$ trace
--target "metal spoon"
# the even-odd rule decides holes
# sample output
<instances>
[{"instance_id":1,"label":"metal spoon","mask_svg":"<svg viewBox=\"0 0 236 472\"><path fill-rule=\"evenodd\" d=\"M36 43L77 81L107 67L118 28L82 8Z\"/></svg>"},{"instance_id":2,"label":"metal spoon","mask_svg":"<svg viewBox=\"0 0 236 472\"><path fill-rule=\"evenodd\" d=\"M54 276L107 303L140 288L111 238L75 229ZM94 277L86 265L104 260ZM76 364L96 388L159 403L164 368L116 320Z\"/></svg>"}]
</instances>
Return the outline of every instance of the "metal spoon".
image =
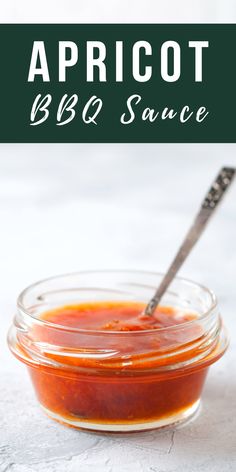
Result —
<instances>
[{"instance_id":1,"label":"metal spoon","mask_svg":"<svg viewBox=\"0 0 236 472\"><path fill-rule=\"evenodd\" d=\"M197 215L172 263L156 291L153 297L149 302L145 309L143 314L151 316L154 312L161 299L178 271L184 262L194 246L200 237L208 222L225 193L225 192L231 184L236 173L236 168L228 167L223 167L217 176L210 189L203 201L201 208Z\"/></svg>"}]
</instances>

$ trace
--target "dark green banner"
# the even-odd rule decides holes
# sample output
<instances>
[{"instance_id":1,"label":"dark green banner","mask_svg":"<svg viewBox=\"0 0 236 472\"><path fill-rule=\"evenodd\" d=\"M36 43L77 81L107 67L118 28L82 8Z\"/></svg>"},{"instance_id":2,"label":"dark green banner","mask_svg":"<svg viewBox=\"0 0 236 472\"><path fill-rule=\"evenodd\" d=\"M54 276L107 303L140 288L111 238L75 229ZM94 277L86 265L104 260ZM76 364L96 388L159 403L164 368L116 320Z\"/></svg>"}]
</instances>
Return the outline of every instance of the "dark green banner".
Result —
<instances>
[{"instance_id":1,"label":"dark green banner","mask_svg":"<svg viewBox=\"0 0 236 472\"><path fill-rule=\"evenodd\" d=\"M98 24L19 25L5 24L0 26L1 71L0 76L0 142L236 142L236 61L235 57L236 37L236 25L138 24Z\"/></svg>"}]
</instances>

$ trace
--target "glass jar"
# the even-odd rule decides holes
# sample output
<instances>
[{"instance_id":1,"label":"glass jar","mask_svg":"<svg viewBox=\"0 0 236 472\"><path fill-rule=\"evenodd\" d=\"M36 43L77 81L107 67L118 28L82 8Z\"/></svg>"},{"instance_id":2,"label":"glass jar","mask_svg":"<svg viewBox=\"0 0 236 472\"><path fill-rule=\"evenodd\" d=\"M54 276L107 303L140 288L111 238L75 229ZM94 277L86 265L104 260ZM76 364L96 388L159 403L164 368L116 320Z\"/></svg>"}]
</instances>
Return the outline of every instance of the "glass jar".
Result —
<instances>
[{"instance_id":1,"label":"glass jar","mask_svg":"<svg viewBox=\"0 0 236 472\"><path fill-rule=\"evenodd\" d=\"M29 287L20 294L17 304L17 313L9 332L8 341L11 350L18 359L27 365L39 402L46 413L52 418L71 426L88 430L114 432L127 432L153 429L180 423L192 417L198 409L204 383L209 366L222 356L227 347L228 341L219 313L216 298L213 293L206 288L188 280L176 278L163 298L161 305L196 314L194 318L181 324L148 331L103 331L79 329L52 323L40 318L44 312L67 305L96 301L148 302L164 274L133 271L95 271L64 275L41 281Z\"/></svg>"}]
</instances>

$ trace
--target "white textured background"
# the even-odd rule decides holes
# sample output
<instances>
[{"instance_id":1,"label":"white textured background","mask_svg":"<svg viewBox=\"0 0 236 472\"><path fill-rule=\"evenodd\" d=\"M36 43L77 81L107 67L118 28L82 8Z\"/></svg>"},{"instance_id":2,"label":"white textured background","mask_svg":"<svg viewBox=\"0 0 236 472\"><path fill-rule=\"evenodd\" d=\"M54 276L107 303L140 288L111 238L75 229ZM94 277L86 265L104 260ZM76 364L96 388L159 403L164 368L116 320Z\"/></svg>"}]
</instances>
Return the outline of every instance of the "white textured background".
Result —
<instances>
[{"instance_id":1,"label":"white textured background","mask_svg":"<svg viewBox=\"0 0 236 472\"><path fill-rule=\"evenodd\" d=\"M183 269L182 274L204 283L214 289L218 296L223 315L231 336L231 346L225 357L212 368L204 394L204 401L201 414L193 424L174 432L150 433L121 436L110 436L82 433L60 426L46 418L39 409L25 370L9 353L5 342L6 332L15 309L15 299L20 290L33 281L56 273L93 268L136 268L156 270L166 268L185 232L208 184L222 164L236 164L236 146L230 145L101 145L42 145L38 146L1 145L0 150L0 324L0 472L133 472L235 472L236 468L236 334L235 317L236 295L236 185L231 191L223 206ZM0 22L236 22L236 0L174 0L170 1L66 0L8 0L0 2Z\"/></svg>"},{"instance_id":2,"label":"white textured background","mask_svg":"<svg viewBox=\"0 0 236 472\"><path fill-rule=\"evenodd\" d=\"M133 472L234 472L236 468L236 380L235 376L236 346L235 312L236 300L236 184L232 189L183 269L182 274L208 285L217 293L224 318L231 335L231 346L225 357L212 368L205 391L202 413L193 424L176 432L150 433L121 437L81 433L61 426L46 418L37 405L25 368L8 351L5 340L6 332L15 309L15 299L20 290L33 281L58 273L94 268L136 268L156 270L165 270L184 234L209 184L222 164L236 164L236 145L169 145L0 145L0 277L1 281L0 302L0 472L93 472Z\"/></svg>"},{"instance_id":3,"label":"white textured background","mask_svg":"<svg viewBox=\"0 0 236 472\"><path fill-rule=\"evenodd\" d=\"M1 22L70 22L74 23L79 22L145 22L214 22L234 22L236 15L236 7L235 0L147 0L143 1L139 0L69 0L41 0L37 2L30 0L1 0L0 11Z\"/></svg>"}]
</instances>

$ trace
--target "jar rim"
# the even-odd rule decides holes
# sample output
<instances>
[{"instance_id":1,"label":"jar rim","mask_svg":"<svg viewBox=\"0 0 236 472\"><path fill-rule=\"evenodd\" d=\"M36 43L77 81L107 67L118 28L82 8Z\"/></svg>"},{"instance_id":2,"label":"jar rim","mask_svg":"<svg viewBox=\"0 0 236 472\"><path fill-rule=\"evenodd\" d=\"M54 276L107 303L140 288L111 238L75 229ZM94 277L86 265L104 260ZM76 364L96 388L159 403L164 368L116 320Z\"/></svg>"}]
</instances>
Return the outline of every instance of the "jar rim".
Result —
<instances>
[{"instance_id":1,"label":"jar rim","mask_svg":"<svg viewBox=\"0 0 236 472\"><path fill-rule=\"evenodd\" d=\"M65 277L94 274L122 274L120 273L129 274L139 274L141 275L163 277L165 273L154 271L123 269L103 269L99 270L86 270L66 273L48 277L40 280L26 287L19 295L17 299L17 308L27 316L49 328L60 329L66 331L90 334L103 335L118 335L122 336L135 335L143 335L155 332L155 333L180 329L200 321L204 321L208 316L217 306L217 298L214 292L205 286L188 278L178 276L174 277L173 281L177 281L191 285L200 289L210 297L210 304L209 308L196 318L191 320L188 320L178 324L159 328L140 331L121 331L89 329L78 328L66 326L48 321L41 318L35 318L25 307L23 302L24 298L29 291L43 284L51 281L65 278Z\"/></svg>"}]
</instances>

